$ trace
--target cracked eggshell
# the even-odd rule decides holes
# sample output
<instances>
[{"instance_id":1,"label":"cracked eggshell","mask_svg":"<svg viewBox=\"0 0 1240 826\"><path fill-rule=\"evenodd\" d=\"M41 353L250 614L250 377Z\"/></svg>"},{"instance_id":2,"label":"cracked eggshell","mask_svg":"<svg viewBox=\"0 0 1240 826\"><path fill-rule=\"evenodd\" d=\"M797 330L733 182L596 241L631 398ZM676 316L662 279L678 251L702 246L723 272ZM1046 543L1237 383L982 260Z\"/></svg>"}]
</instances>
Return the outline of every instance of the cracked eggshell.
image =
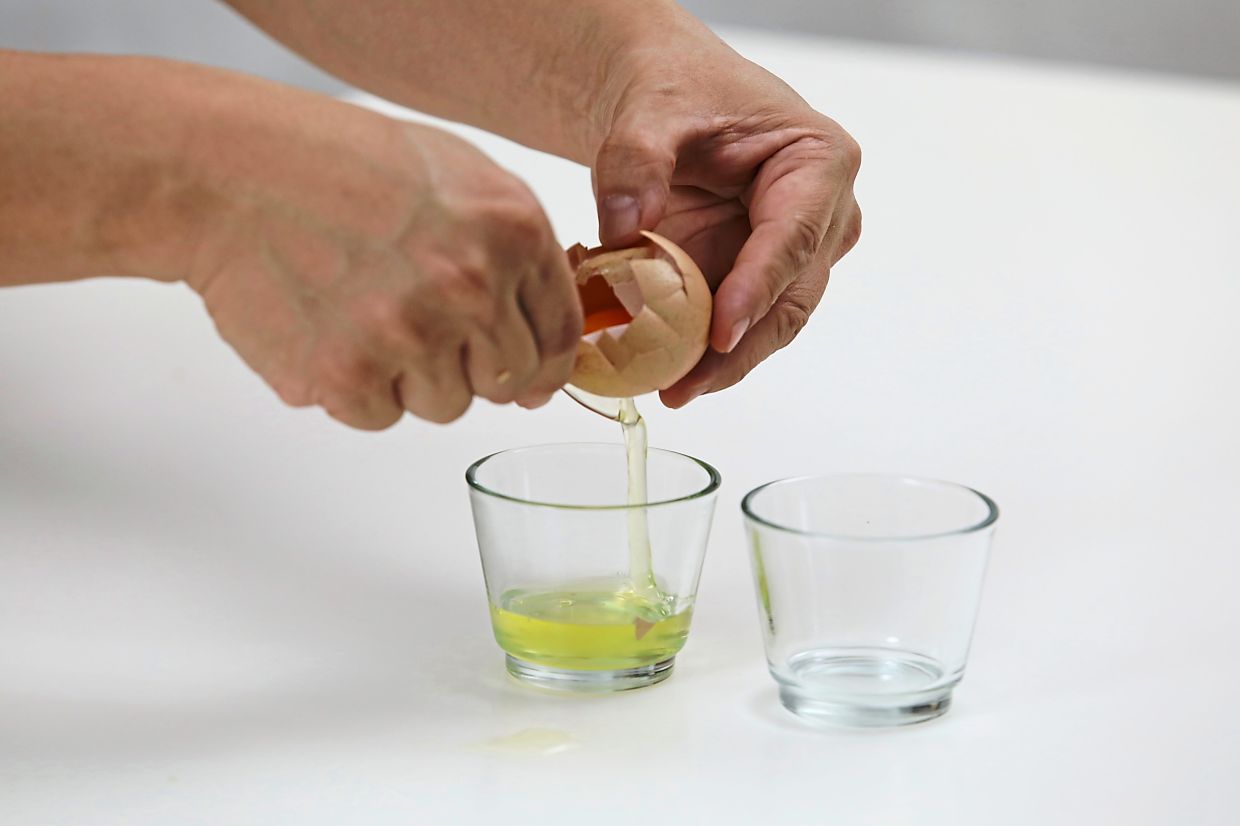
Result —
<instances>
[{"instance_id":1,"label":"cracked eggshell","mask_svg":"<svg viewBox=\"0 0 1240 826\"><path fill-rule=\"evenodd\" d=\"M577 284L586 318L586 334L579 343L570 383L588 392L605 397L633 397L672 386L698 363L707 348L712 310L712 293L699 268L683 250L664 237L644 231L645 244L621 250L587 250L579 245L569 250L570 261L577 269Z\"/></svg>"}]
</instances>

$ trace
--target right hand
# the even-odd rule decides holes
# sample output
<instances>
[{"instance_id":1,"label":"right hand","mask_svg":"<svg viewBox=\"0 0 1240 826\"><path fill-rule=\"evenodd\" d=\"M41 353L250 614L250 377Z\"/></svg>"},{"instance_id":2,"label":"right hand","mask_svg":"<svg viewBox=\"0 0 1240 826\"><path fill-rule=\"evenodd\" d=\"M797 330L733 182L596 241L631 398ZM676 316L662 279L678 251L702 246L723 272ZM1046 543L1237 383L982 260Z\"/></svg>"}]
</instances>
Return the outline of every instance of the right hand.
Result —
<instances>
[{"instance_id":1,"label":"right hand","mask_svg":"<svg viewBox=\"0 0 1240 826\"><path fill-rule=\"evenodd\" d=\"M396 422L405 411L442 424L462 416L475 395L500 403L540 406L569 378L583 323L569 265L539 204L526 186L465 142L440 130L401 122L325 98L282 89L282 100L261 99L237 116L235 103L221 101L224 132L200 140L193 149L209 173L203 178L213 206L197 244L187 282L201 294L222 337L291 406L319 405L334 418L361 429L382 429Z\"/></svg>"}]
</instances>

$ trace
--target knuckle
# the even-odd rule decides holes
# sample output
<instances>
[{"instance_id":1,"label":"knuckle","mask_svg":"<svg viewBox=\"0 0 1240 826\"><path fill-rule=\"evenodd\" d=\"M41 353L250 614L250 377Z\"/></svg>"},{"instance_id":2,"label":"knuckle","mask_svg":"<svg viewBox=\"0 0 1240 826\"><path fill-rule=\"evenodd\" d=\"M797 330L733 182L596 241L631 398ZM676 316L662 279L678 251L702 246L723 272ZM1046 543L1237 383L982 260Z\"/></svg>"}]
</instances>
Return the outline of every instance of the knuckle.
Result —
<instances>
[{"instance_id":1,"label":"knuckle","mask_svg":"<svg viewBox=\"0 0 1240 826\"><path fill-rule=\"evenodd\" d=\"M328 348L318 361L317 370L324 386L337 394L354 394L363 389L373 381L375 374L375 368L369 356L351 344Z\"/></svg>"},{"instance_id":2,"label":"knuckle","mask_svg":"<svg viewBox=\"0 0 1240 826\"><path fill-rule=\"evenodd\" d=\"M852 135L836 122L828 118L823 118L809 140L817 147L821 157L826 160L832 159L846 170L850 179L855 176L861 165L862 153L860 145Z\"/></svg>"},{"instance_id":3,"label":"knuckle","mask_svg":"<svg viewBox=\"0 0 1240 826\"><path fill-rule=\"evenodd\" d=\"M798 213L792 216L790 230L791 242L788 247L789 263L794 272L799 273L810 265L818 253L825 235L820 216Z\"/></svg>"},{"instance_id":4,"label":"knuckle","mask_svg":"<svg viewBox=\"0 0 1240 826\"><path fill-rule=\"evenodd\" d=\"M791 295L786 294L777 303L772 310L774 317L775 347L779 349L792 342L807 324L814 308L812 303L795 294Z\"/></svg>"},{"instance_id":5,"label":"knuckle","mask_svg":"<svg viewBox=\"0 0 1240 826\"><path fill-rule=\"evenodd\" d=\"M451 265L435 267L427 274L437 305L446 308L451 315L461 315L488 326L494 323L498 312L498 292L489 268L469 261L461 261Z\"/></svg>"},{"instance_id":6,"label":"knuckle","mask_svg":"<svg viewBox=\"0 0 1240 826\"><path fill-rule=\"evenodd\" d=\"M394 405L384 405L377 413L371 421L371 426L366 429L373 430L385 430L396 424L402 418L405 411L401 408Z\"/></svg>"},{"instance_id":7,"label":"knuckle","mask_svg":"<svg viewBox=\"0 0 1240 826\"><path fill-rule=\"evenodd\" d=\"M291 407L305 407L313 404L313 394L308 383L300 377L288 376L282 376L271 380L271 386L282 402Z\"/></svg>"},{"instance_id":8,"label":"knuckle","mask_svg":"<svg viewBox=\"0 0 1240 826\"><path fill-rule=\"evenodd\" d=\"M343 423L353 427L360 427L365 421L357 397L347 393L329 391L321 395L318 404L331 417Z\"/></svg>"},{"instance_id":9,"label":"knuckle","mask_svg":"<svg viewBox=\"0 0 1240 826\"><path fill-rule=\"evenodd\" d=\"M859 170L862 160L862 150L859 143L849 134L844 131L838 141L839 154L845 166L854 177Z\"/></svg>"},{"instance_id":10,"label":"knuckle","mask_svg":"<svg viewBox=\"0 0 1240 826\"><path fill-rule=\"evenodd\" d=\"M464 286L459 297L457 306L466 316L485 329L491 330L499 323L501 312L501 291L489 273L485 269L465 267L460 270L459 279Z\"/></svg>"},{"instance_id":11,"label":"knuckle","mask_svg":"<svg viewBox=\"0 0 1240 826\"><path fill-rule=\"evenodd\" d=\"M527 273L543 269L553 252L558 256L564 255L555 242L553 233L546 217L540 208L534 211L498 205L492 208L494 220L487 232L488 254L488 269L493 275L496 289L511 293L518 287Z\"/></svg>"},{"instance_id":12,"label":"knuckle","mask_svg":"<svg viewBox=\"0 0 1240 826\"><path fill-rule=\"evenodd\" d=\"M574 305L571 311L562 314L546 334L547 338L543 346L543 355L550 357L559 356L569 353L575 353L582 335L583 323L581 311Z\"/></svg>"},{"instance_id":13,"label":"knuckle","mask_svg":"<svg viewBox=\"0 0 1240 826\"><path fill-rule=\"evenodd\" d=\"M367 431L380 431L389 428L399 420L403 411L386 409L374 410L372 406L364 404L354 404L347 414L347 418L330 414L356 429Z\"/></svg>"},{"instance_id":14,"label":"knuckle","mask_svg":"<svg viewBox=\"0 0 1240 826\"><path fill-rule=\"evenodd\" d=\"M537 202L526 203L518 202L500 208L499 216L507 238L518 248L539 249L549 234L546 218Z\"/></svg>"},{"instance_id":15,"label":"knuckle","mask_svg":"<svg viewBox=\"0 0 1240 826\"><path fill-rule=\"evenodd\" d=\"M533 382L523 395L527 397L531 396L549 396L565 385L570 379L576 362L575 358L570 356L545 361L536 382Z\"/></svg>"},{"instance_id":16,"label":"knuckle","mask_svg":"<svg viewBox=\"0 0 1240 826\"><path fill-rule=\"evenodd\" d=\"M527 392L538 377L539 363L532 353L528 357L516 358L508 358L503 364L500 376L484 376L472 383L476 393L489 401L499 404L505 404L515 400Z\"/></svg>"},{"instance_id":17,"label":"knuckle","mask_svg":"<svg viewBox=\"0 0 1240 826\"><path fill-rule=\"evenodd\" d=\"M599 166L628 169L645 167L670 168L676 164L674 154L668 150L658 134L652 130L637 128L613 134L603 141L599 154Z\"/></svg>"},{"instance_id":18,"label":"knuckle","mask_svg":"<svg viewBox=\"0 0 1240 826\"><path fill-rule=\"evenodd\" d=\"M841 256L851 250L859 242L862 231L862 214L859 207L855 208L851 219L846 225L843 231L841 242Z\"/></svg>"},{"instance_id":19,"label":"knuckle","mask_svg":"<svg viewBox=\"0 0 1240 826\"><path fill-rule=\"evenodd\" d=\"M489 235L502 239L507 247L527 245L536 250L550 237L550 227L542 206L530 189L516 178L512 178L512 183L504 187L485 207L485 219L489 226Z\"/></svg>"},{"instance_id":20,"label":"knuckle","mask_svg":"<svg viewBox=\"0 0 1240 826\"><path fill-rule=\"evenodd\" d=\"M521 178L505 169L495 166L496 172L492 179L492 185L498 200L527 208L538 209L538 201L532 190Z\"/></svg>"},{"instance_id":21,"label":"knuckle","mask_svg":"<svg viewBox=\"0 0 1240 826\"><path fill-rule=\"evenodd\" d=\"M479 384L475 389L477 395L495 404L505 404L517 398L518 382L511 379L501 384L496 381L489 381Z\"/></svg>"},{"instance_id":22,"label":"knuckle","mask_svg":"<svg viewBox=\"0 0 1240 826\"><path fill-rule=\"evenodd\" d=\"M417 413L421 417L436 424L448 424L462 417L471 405L472 397L464 392L441 397L433 404L427 406L426 411Z\"/></svg>"},{"instance_id":23,"label":"knuckle","mask_svg":"<svg viewBox=\"0 0 1240 826\"><path fill-rule=\"evenodd\" d=\"M422 345L422 337L413 317L409 302L400 297L388 294L380 294L363 298L357 311L359 325L365 334L372 340L395 343L405 348Z\"/></svg>"},{"instance_id":24,"label":"knuckle","mask_svg":"<svg viewBox=\"0 0 1240 826\"><path fill-rule=\"evenodd\" d=\"M424 375L420 377L403 374L399 389L400 404L417 418L439 424L447 424L461 417L470 406L472 395L462 375L436 377Z\"/></svg>"},{"instance_id":25,"label":"knuckle","mask_svg":"<svg viewBox=\"0 0 1240 826\"><path fill-rule=\"evenodd\" d=\"M534 358L522 366L514 380L510 382L511 386L507 395L509 401L520 397L528 393L534 385L541 380L541 369L542 365L538 359Z\"/></svg>"}]
</instances>

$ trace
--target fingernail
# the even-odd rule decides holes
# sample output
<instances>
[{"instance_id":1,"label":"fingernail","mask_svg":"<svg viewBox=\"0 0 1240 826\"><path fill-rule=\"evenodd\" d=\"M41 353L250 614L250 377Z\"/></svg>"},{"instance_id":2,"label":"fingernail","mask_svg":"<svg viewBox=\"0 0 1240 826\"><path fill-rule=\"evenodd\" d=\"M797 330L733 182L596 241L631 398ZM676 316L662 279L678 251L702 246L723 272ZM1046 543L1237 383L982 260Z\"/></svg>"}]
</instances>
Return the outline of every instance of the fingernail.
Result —
<instances>
[{"instance_id":1,"label":"fingernail","mask_svg":"<svg viewBox=\"0 0 1240 826\"><path fill-rule=\"evenodd\" d=\"M744 319L735 324L731 331L728 344L722 352L729 353L735 348L750 326L750 320Z\"/></svg>"},{"instance_id":2,"label":"fingernail","mask_svg":"<svg viewBox=\"0 0 1240 826\"><path fill-rule=\"evenodd\" d=\"M610 195L602 200L600 235L605 243L613 241L637 232L640 224L640 207L637 199L630 195Z\"/></svg>"}]
</instances>

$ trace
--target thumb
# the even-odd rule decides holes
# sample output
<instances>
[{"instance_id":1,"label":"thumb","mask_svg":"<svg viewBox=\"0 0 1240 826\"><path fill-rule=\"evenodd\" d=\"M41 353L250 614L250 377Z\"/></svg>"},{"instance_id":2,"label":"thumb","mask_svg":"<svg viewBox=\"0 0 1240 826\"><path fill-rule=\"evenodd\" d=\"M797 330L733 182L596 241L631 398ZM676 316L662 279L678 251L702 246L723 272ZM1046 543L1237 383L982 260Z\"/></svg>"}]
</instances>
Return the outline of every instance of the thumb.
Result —
<instances>
[{"instance_id":1,"label":"thumb","mask_svg":"<svg viewBox=\"0 0 1240 826\"><path fill-rule=\"evenodd\" d=\"M639 240L638 231L644 229L653 230L662 218L665 210L677 156L677 146L672 136L636 122L618 124L601 146L593 170L593 178L598 210L600 240L606 246L618 246L635 243Z\"/></svg>"}]
</instances>

